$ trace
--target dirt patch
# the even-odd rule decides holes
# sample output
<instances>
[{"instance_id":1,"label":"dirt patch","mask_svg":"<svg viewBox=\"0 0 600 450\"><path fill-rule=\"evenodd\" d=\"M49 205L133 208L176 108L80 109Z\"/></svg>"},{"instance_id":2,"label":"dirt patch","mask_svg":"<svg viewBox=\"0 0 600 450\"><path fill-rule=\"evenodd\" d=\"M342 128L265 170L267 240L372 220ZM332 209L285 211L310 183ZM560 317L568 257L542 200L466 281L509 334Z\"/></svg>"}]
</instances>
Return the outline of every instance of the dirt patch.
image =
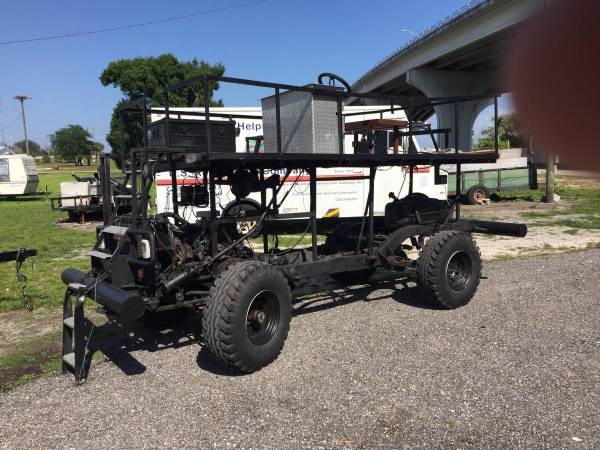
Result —
<instances>
[{"instance_id":1,"label":"dirt patch","mask_svg":"<svg viewBox=\"0 0 600 450\"><path fill-rule=\"evenodd\" d=\"M63 219L56 222L58 227L59 226L63 228L76 230L87 231L95 231L97 226L103 222L99 221L87 221L83 223L74 222L67 219Z\"/></svg>"},{"instance_id":2,"label":"dirt patch","mask_svg":"<svg viewBox=\"0 0 600 450\"><path fill-rule=\"evenodd\" d=\"M484 260L505 259L555 253L559 252L583 250L600 246L600 231L594 229L576 228L565 226L553 226L553 222L568 220L578 221L587 215L569 213L573 202L564 200L554 203L546 203L517 200L513 201L492 202L486 205L466 205L462 207L463 218L477 220L487 220L523 223L528 224L528 235L523 238L517 238L502 236L476 234L475 236ZM589 183L584 185L589 188Z\"/></svg>"},{"instance_id":3,"label":"dirt patch","mask_svg":"<svg viewBox=\"0 0 600 450\"><path fill-rule=\"evenodd\" d=\"M572 203L562 200L555 203L546 203L517 200L517 201L492 202L485 205L464 205L460 207L464 218L479 218L489 220L517 220L523 223L522 212L546 212L553 211L558 212L563 211L567 212Z\"/></svg>"},{"instance_id":4,"label":"dirt patch","mask_svg":"<svg viewBox=\"0 0 600 450\"><path fill-rule=\"evenodd\" d=\"M8 390L41 374L58 371L61 366L61 356L62 310L41 308L32 312L20 310L0 314L0 391ZM88 311L86 307L86 315L101 324L105 317L94 312L93 307Z\"/></svg>"},{"instance_id":5,"label":"dirt patch","mask_svg":"<svg viewBox=\"0 0 600 450\"><path fill-rule=\"evenodd\" d=\"M575 230L565 227L530 227L527 236L523 238L516 238L501 236L494 236L476 235L477 242L484 260L503 259L536 255L582 250L596 247L600 245L600 233L596 230Z\"/></svg>"},{"instance_id":6,"label":"dirt patch","mask_svg":"<svg viewBox=\"0 0 600 450\"><path fill-rule=\"evenodd\" d=\"M62 311L58 310L39 309L32 312L24 310L17 310L0 314L0 352L0 356L5 356L14 352L15 348L22 345L22 343L28 339L36 339L51 334L55 334L60 332L60 319L62 316Z\"/></svg>"}]
</instances>

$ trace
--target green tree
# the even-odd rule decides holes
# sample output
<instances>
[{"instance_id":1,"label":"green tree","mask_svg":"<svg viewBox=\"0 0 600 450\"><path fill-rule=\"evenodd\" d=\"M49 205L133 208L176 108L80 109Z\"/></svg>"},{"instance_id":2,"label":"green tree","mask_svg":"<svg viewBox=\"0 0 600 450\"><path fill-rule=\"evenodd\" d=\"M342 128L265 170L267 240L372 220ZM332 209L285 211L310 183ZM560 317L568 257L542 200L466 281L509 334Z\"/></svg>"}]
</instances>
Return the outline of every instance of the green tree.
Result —
<instances>
[{"instance_id":1,"label":"green tree","mask_svg":"<svg viewBox=\"0 0 600 450\"><path fill-rule=\"evenodd\" d=\"M31 156L39 156L43 155L44 151L38 143L32 140L28 140L29 150ZM15 153L19 153L26 154L26 145L25 140L21 140L12 144L12 148Z\"/></svg>"},{"instance_id":2,"label":"green tree","mask_svg":"<svg viewBox=\"0 0 600 450\"><path fill-rule=\"evenodd\" d=\"M165 95L164 87L195 77L204 75L221 76L225 70L223 65L219 64L211 65L195 58L187 62L181 62L171 54L165 54L155 57L140 57L115 61L110 63L100 76L101 83L105 86L111 85L120 89L124 96L113 109L107 141L111 147L113 153L121 153L121 135L119 119L117 112L118 108L126 102L138 100L146 96L149 100L151 106L163 106ZM198 83L176 92L169 93L169 105L173 107L196 106L203 106L204 101L203 84ZM124 117L123 143L126 153L133 147L142 145L143 139L143 118L136 114L129 114ZM222 106L222 101L213 101L213 94L219 87L218 82L210 81L209 86L209 98L212 106Z\"/></svg>"},{"instance_id":3,"label":"green tree","mask_svg":"<svg viewBox=\"0 0 600 450\"><path fill-rule=\"evenodd\" d=\"M63 161L73 161L78 165L83 165L83 159L86 158L89 166L91 162L90 158L92 147L90 139L92 135L80 125L69 125L60 129L53 134L49 136L54 152L55 157Z\"/></svg>"},{"instance_id":4,"label":"green tree","mask_svg":"<svg viewBox=\"0 0 600 450\"><path fill-rule=\"evenodd\" d=\"M520 124L516 113L512 113L499 116L498 134L499 140L499 148L503 149L508 148L525 148L529 146L529 136L525 133ZM490 149L494 148L494 133L493 118L491 118L492 125L482 130L480 135L474 146L475 149Z\"/></svg>"}]
</instances>

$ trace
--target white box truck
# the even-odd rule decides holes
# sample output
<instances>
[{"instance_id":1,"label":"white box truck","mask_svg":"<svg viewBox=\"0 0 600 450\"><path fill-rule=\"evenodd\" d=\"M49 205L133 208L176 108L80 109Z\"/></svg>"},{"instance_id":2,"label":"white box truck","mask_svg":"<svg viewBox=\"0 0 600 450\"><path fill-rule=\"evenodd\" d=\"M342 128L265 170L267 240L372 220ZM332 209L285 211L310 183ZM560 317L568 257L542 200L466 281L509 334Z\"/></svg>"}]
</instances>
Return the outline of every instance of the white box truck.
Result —
<instances>
[{"instance_id":1,"label":"white box truck","mask_svg":"<svg viewBox=\"0 0 600 450\"><path fill-rule=\"evenodd\" d=\"M356 217L364 215L364 206L367 199L369 168L344 168L317 169L318 188L317 193L319 198L317 213L318 217ZM389 200L388 195L391 191L399 198L408 194L408 167L380 167L376 176L374 214L383 215L385 206ZM295 170L285 183L292 189L279 208L280 213L299 213L309 211L308 174ZM434 169L428 166L416 166L413 171L415 192L420 192L432 198L443 199L447 198L447 185L434 184ZM254 137L263 134L263 127L261 118L251 119L239 118L235 121L240 134L236 137L236 152L254 151ZM382 110L382 113L350 115L345 118L346 123L380 118L389 119L405 119L404 111L398 109L394 113L387 111L390 106L346 106L343 113L358 113L362 111ZM170 172L161 172L156 176L156 208L158 213L172 211L172 188ZM261 115L261 107L211 107L211 113L257 116ZM217 188L217 195L221 211L233 204L236 199L227 186ZM204 181L193 174L178 171L177 176L177 186L200 184ZM188 221L195 222L195 217L208 209L189 206L179 213ZM203 108L177 108L177 114L171 112L171 116L183 119L201 119L201 116L186 116L184 112L204 112ZM352 136L345 136L344 153L353 153ZM248 198L258 205L260 201L260 193L252 193ZM153 114L151 120L159 120L165 115ZM210 120L219 120L216 116ZM265 152L265 159L270 156ZM415 140L414 145L419 148Z\"/></svg>"}]
</instances>

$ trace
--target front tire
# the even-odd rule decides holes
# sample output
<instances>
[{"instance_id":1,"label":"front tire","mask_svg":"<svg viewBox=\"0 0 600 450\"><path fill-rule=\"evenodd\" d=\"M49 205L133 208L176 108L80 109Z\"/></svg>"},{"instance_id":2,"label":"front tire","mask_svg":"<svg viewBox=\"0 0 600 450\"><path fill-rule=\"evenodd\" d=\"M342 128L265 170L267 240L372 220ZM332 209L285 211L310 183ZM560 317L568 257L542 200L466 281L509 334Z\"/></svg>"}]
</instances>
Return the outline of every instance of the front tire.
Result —
<instances>
[{"instance_id":1,"label":"front tire","mask_svg":"<svg viewBox=\"0 0 600 450\"><path fill-rule=\"evenodd\" d=\"M481 274L481 259L479 250L470 234L457 231L442 231L432 236L425 245L421 256L417 262L417 271L418 283L426 298L430 302L449 309L453 309L467 304L473 297L478 287Z\"/></svg>"},{"instance_id":2,"label":"front tire","mask_svg":"<svg viewBox=\"0 0 600 450\"><path fill-rule=\"evenodd\" d=\"M291 293L286 279L279 270L270 265L255 261L243 261L230 267L217 277L211 289L207 305L203 312L202 326L204 342L212 354L224 364L248 373L256 371L272 362L280 353L288 334L291 318Z\"/></svg>"}]
</instances>

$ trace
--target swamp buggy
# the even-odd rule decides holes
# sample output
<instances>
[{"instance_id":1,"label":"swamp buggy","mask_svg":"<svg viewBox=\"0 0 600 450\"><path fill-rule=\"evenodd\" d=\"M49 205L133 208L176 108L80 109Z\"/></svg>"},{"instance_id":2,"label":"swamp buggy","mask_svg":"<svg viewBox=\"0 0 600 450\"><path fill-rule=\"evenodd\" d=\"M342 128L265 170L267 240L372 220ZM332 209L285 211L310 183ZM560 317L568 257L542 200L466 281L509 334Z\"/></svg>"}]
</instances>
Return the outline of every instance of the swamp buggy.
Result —
<instances>
[{"instance_id":1,"label":"swamp buggy","mask_svg":"<svg viewBox=\"0 0 600 450\"><path fill-rule=\"evenodd\" d=\"M282 350L290 325L294 293L323 289L313 281L325 274L343 285L366 283L377 268L415 277L425 300L450 309L467 304L477 291L481 274L481 257L471 233L525 236L526 225L495 222L461 220L459 201L435 200L413 190L413 169L424 165L434 167L437 183L446 183L439 165L456 164L459 181L462 163L495 162L498 157L497 130L496 148L489 151L460 152L455 124L454 148L450 148L448 129L435 130L416 120L433 107L453 104L456 112L460 102L474 101L485 97L421 99L357 92L336 86L334 74L322 74L317 85L297 86L226 77L199 77L165 88L164 108L150 108L145 97L120 108L122 121L135 116L144 126L144 143L130 151L123 168L130 171L132 212L122 214L112 209L109 156L102 158L100 172L104 224L98 228L89 273L69 268L61 274L66 287L63 324L63 370L73 372L77 381L86 379L90 363L83 305L87 297L102 305L107 314L131 320L193 309L201 310L203 343L218 360L243 372L253 372L272 362ZM232 83L275 90L273 96L263 99L264 136L255 138L264 143L264 151L235 152L235 119L241 117L211 113L208 100L209 83ZM369 192L362 217L318 219L316 213L318 187L317 168L369 167ZM375 214L373 196L378 167L406 166L410 193L402 199L391 193L384 214ZM342 104L351 100L390 104L390 111L404 109L408 121L373 119L345 126ZM172 211L153 215L148 210L155 174L167 171L172 175ZM169 93L179 89L193 98L199 92L204 95L204 112L184 114L198 116L195 120L185 119L169 105ZM309 209L305 212L281 213L280 206L299 179L309 180ZM410 144L414 134L445 135L443 147L434 140L436 151L420 153ZM294 231L311 237L311 246L279 248L277 235ZM218 214L218 186L228 184L238 200L236 206ZM178 171L195 174L194 182L178 185ZM260 206L244 201L251 192L260 192ZM344 149L344 133L354 134L353 149ZM192 207L196 221L186 221L179 212ZM377 139L386 138L385 152L376 151ZM150 114L162 114L163 119L149 123ZM327 234L326 242L319 244L318 234ZM497 125L497 96L494 100ZM320 84L329 76L329 84Z\"/></svg>"}]
</instances>

